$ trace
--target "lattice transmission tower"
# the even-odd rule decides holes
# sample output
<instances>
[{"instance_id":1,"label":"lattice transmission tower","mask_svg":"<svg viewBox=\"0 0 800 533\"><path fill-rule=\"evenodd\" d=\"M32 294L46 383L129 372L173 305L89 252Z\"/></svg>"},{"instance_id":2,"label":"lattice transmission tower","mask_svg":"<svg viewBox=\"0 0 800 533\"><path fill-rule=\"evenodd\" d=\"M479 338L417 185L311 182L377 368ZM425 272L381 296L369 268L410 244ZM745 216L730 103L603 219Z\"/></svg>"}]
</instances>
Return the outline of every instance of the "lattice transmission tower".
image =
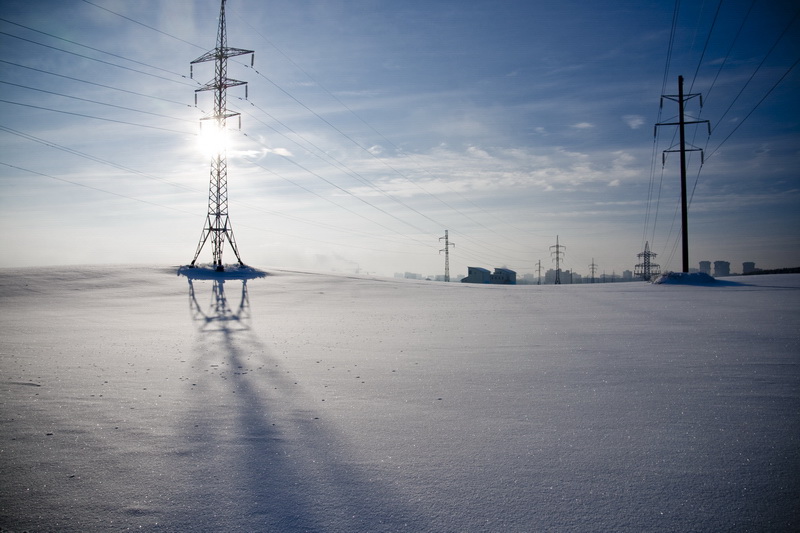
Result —
<instances>
[{"instance_id":1,"label":"lattice transmission tower","mask_svg":"<svg viewBox=\"0 0 800 533\"><path fill-rule=\"evenodd\" d=\"M445 230L445 234L444 237L440 237L439 240L440 242L443 238L445 242L445 248L440 250L438 253L445 252L445 267L444 282L450 282L449 263L449 250L450 246L455 247L455 243L452 243L449 241L448 230Z\"/></svg>"},{"instance_id":2,"label":"lattice transmission tower","mask_svg":"<svg viewBox=\"0 0 800 533\"><path fill-rule=\"evenodd\" d=\"M646 241L644 251L636 256L642 260L642 262L636 265L634 271L634 275L642 277L642 280L649 281L654 277L660 275L660 267L661 266L651 261L658 255L655 253L650 251L649 246L649 242Z\"/></svg>"},{"instance_id":3,"label":"lattice transmission tower","mask_svg":"<svg viewBox=\"0 0 800 533\"><path fill-rule=\"evenodd\" d=\"M567 248L564 246L559 244L559 238L557 234L556 245L549 247L556 250L551 253L556 266L555 276L555 280L554 284L561 284L560 275L560 262L564 254L561 250Z\"/></svg>"},{"instance_id":4,"label":"lattice transmission tower","mask_svg":"<svg viewBox=\"0 0 800 533\"><path fill-rule=\"evenodd\" d=\"M217 271L224 271L222 257L224 244L227 240L239 264L243 265L234 236L228 212L227 157L225 145L215 146L215 152L212 156L210 176L208 210L206 221L193 259L190 266L194 267L199 255L207 241L211 238L213 263ZM227 78L227 61L229 57L251 54L251 67L253 63L254 51L228 47L227 42L225 11L226 0L221 1L216 47L190 63L190 69L194 64L211 61L215 61L215 78L195 90L195 103L197 99L197 93L205 91L213 91L214 105L212 114L202 118L201 121L210 121L217 139L222 139L226 129L227 119L238 116L239 113L229 111L226 106L226 90L230 87L246 85L247 82Z\"/></svg>"},{"instance_id":5,"label":"lattice transmission tower","mask_svg":"<svg viewBox=\"0 0 800 533\"><path fill-rule=\"evenodd\" d=\"M594 258L592 258L592 262L589 266L591 275L591 283L595 283L595 277L597 269L597 266L594 261Z\"/></svg>"}]
</instances>

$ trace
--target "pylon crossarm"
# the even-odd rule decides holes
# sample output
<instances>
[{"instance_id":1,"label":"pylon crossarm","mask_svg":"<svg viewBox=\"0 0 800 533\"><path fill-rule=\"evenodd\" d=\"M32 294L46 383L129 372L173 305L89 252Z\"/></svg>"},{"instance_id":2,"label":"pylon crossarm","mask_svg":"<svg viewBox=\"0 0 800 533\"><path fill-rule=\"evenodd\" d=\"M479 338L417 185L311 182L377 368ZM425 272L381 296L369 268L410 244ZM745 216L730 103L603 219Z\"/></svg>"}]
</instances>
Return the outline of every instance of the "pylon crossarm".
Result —
<instances>
[{"instance_id":1,"label":"pylon crossarm","mask_svg":"<svg viewBox=\"0 0 800 533\"><path fill-rule=\"evenodd\" d=\"M199 121L217 120L230 118L239 116L241 114L237 112L227 112L220 116L213 116L215 115L203 117Z\"/></svg>"},{"instance_id":2,"label":"pylon crossarm","mask_svg":"<svg viewBox=\"0 0 800 533\"><path fill-rule=\"evenodd\" d=\"M237 48L227 47L222 50L214 49L206 53L189 63L191 64L195 64L203 62L214 61L218 59L229 59L227 58L248 54L254 54L254 50L239 49Z\"/></svg>"},{"instance_id":3,"label":"pylon crossarm","mask_svg":"<svg viewBox=\"0 0 800 533\"><path fill-rule=\"evenodd\" d=\"M244 85L248 83L244 81L230 79L226 78L222 84L218 84L216 80L210 81L205 84L199 88L195 89L195 93L212 90L217 90L221 88L227 88Z\"/></svg>"}]
</instances>

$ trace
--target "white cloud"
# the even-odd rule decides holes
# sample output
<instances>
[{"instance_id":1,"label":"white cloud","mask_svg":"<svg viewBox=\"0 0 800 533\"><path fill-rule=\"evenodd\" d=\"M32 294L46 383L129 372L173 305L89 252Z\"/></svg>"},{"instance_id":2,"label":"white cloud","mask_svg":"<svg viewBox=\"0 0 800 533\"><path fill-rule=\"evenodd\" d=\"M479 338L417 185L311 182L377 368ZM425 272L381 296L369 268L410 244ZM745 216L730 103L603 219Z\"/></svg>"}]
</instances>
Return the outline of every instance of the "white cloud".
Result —
<instances>
[{"instance_id":1,"label":"white cloud","mask_svg":"<svg viewBox=\"0 0 800 533\"><path fill-rule=\"evenodd\" d=\"M473 146L471 146L467 149L467 153L472 156L484 159L488 159L492 157L484 150Z\"/></svg>"},{"instance_id":2,"label":"white cloud","mask_svg":"<svg viewBox=\"0 0 800 533\"><path fill-rule=\"evenodd\" d=\"M578 129L590 129L595 127L594 124L587 122L582 122L572 125L573 128Z\"/></svg>"},{"instance_id":3,"label":"white cloud","mask_svg":"<svg viewBox=\"0 0 800 533\"><path fill-rule=\"evenodd\" d=\"M637 129L646 123L645 117L638 115L623 115L623 121L632 129Z\"/></svg>"}]
</instances>

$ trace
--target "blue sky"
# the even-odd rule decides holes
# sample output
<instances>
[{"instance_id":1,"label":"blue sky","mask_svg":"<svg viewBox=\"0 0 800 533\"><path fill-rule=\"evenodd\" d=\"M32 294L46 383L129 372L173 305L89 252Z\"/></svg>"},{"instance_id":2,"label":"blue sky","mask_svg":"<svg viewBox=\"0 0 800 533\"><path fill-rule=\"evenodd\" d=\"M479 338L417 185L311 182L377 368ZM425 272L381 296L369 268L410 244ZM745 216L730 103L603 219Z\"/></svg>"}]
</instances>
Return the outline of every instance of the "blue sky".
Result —
<instances>
[{"instance_id":1,"label":"blue sky","mask_svg":"<svg viewBox=\"0 0 800 533\"><path fill-rule=\"evenodd\" d=\"M689 188L693 193L689 217L690 262L728 260L736 272L746 260L766 269L800 265L800 115L796 98L800 85L800 22L794 2L709 1L507 2L270 1L228 0L228 45L256 51L254 69L244 57L229 63L229 77L248 81L248 100L242 87L228 90L228 107L242 113L242 130L232 129L228 154L230 215L242 256L247 264L386 274L409 271L427 275L443 273L440 237L448 230L452 241L451 275L465 274L467 266L508 267L523 273L552 267L550 245L565 244L565 267L587 276L592 259L607 274L633 268L646 239L663 268L681 269L678 155L670 152L662 169L662 151L673 148L675 128L663 127L654 139L654 123L675 121L678 104L667 102L659 109L660 95L677 93L677 75L686 78L686 91L704 95L686 103L690 117L710 121L713 130L688 129L688 139L706 152L702 168L698 151L688 159ZM0 266L112 263L186 264L192 259L206 213L209 161L198 145L199 119L213 108L209 93L201 93L194 107L194 89L214 76L211 63L198 65L189 80L189 62L214 47L219 2L72 0L68 2L4 1L1 14L0 121ZM199 261L211 261L208 246Z\"/></svg>"}]
</instances>

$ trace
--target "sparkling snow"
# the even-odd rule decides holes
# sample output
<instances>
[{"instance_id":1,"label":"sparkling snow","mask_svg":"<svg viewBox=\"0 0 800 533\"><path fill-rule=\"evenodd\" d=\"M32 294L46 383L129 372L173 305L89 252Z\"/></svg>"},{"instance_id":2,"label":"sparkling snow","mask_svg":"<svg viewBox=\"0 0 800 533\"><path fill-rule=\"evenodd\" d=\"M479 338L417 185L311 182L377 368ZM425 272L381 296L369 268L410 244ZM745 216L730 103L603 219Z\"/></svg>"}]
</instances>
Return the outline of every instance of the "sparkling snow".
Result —
<instances>
[{"instance_id":1,"label":"sparkling snow","mask_svg":"<svg viewBox=\"0 0 800 533\"><path fill-rule=\"evenodd\" d=\"M800 515L800 275L753 276L698 283L630 283L548 286L483 286L271 270L232 271L222 276L204 269L118 267L2 269L0 285L0 531L323 531L327 532L630 531L798 531Z\"/></svg>"}]
</instances>

